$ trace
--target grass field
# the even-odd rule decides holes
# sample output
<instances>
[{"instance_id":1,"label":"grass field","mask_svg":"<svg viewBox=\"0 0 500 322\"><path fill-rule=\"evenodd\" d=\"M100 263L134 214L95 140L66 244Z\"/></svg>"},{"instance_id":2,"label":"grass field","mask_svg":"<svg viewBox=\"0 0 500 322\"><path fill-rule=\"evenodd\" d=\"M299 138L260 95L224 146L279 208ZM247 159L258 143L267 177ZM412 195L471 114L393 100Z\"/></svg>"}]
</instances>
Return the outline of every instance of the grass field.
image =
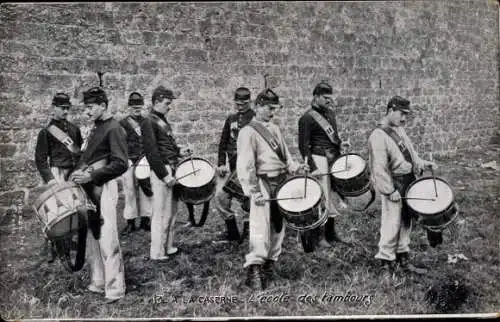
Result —
<instances>
[{"instance_id":1,"label":"grass field","mask_svg":"<svg viewBox=\"0 0 500 322\"><path fill-rule=\"evenodd\" d=\"M373 216L344 210L338 220L337 230L342 237L353 242L354 246L339 245L329 248L321 248L312 253L304 253L293 231L288 230L283 246L284 250L277 266L278 279L263 293L253 293L241 283L246 274L242 267L248 244L215 244L211 242L218 232L225 230L222 219L214 214L209 217L204 227L199 228L182 226L187 220L187 213L183 205L177 224L177 244L183 251L168 262L154 265L143 258L149 253L150 235L142 230L121 240L126 272L127 296L119 302L107 305L103 303L103 297L85 290L89 280L88 265L76 273L69 273L59 261L49 264L43 254L43 238L40 225L32 213L26 212L20 216L8 215L1 218L0 235L2 262L0 268L0 315L5 319L39 318L196 317L287 316L407 314L437 313L424 299L426 292L434 283L448 275L457 276L471 291L466 301L455 313L474 313L495 312L500 308L499 281L499 243L498 234L499 172L479 165L498 159L498 146L458 152L453 155L436 155L435 160L439 165L436 175L446 179L453 187L461 215L456 223L458 231L455 235L445 230L443 245L436 248L429 247L422 227L413 228L411 261L428 269L426 274L409 273L396 284L382 279L373 257L377 250L380 211L378 202L368 210ZM235 303L215 303L215 296L230 296ZM468 260L460 259L455 263L448 263L448 255L463 254ZM119 209L119 227L123 228L125 224ZM349 296L347 302L335 296Z\"/></svg>"}]
</instances>

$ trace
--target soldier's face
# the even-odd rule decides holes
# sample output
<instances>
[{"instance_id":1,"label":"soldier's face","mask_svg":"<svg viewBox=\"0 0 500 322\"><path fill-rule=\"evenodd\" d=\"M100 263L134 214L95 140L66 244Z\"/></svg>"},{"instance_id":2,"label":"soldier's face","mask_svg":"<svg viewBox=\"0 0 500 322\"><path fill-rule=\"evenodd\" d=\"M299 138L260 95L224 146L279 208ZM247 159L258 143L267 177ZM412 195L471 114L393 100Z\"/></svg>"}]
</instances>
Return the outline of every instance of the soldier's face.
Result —
<instances>
[{"instance_id":1,"label":"soldier's face","mask_svg":"<svg viewBox=\"0 0 500 322\"><path fill-rule=\"evenodd\" d=\"M164 98L162 98L156 102L155 107L155 109L159 112L163 114L167 114L171 109L171 104L173 100L170 98L162 97Z\"/></svg>"},{"instance_id":2,"label":"soldier's face","mask_svg":"<svg viewBox=\"0 0 500 322\"><path fill-rule=\"evenodd\" d=\"M333 105L333 96L330 94L323 94L318 97L318 104L322 107L327 108L331 108Z\"/></svg>"},{"instance_id":3,"label":"soldier's face","mask_svg":"<svg viewBox=\"0 0 500 322\"><path fill-rule=\"evenodd\" d=\"M130 108L130 114L135 115L133 116L138 116L142 114L143 106L141 105L135 105L137 106L132 106L128 107Z\"/></svg>"},{"instance_id":4,"label":"soldier's face","mask_svg":"<svg viewBox=\"0 0 500 322\"><path fill-rule=\"evenodd\" d=\"M404 126L406 123L407 117L407 113L402 111L398 110L395 111L391 109L389 114L388 115L389 120L393 125L400 126Z\"/></svg>"},{"instance_id":5,"label":"soldier's face","mask_svg":"<svg viewBox=\"0 0 500 322\"><path fill-rule=\"evenodd\" d=\"M235 106L238 112L243 112L247 110L250 105L250 102L236 101L235 102Z\"/></svg>"},{"instance_id":6,"label":"soldier's face","mask_svg":"<svg viewBox=\"0 0 500 322\"><path fill-rule=\"evenodd\" d=\"M104 103L99 104L95 103L91 103L89 104L85 104L87 112L87 114L90 120L95 121L101 118L106 109L106 104Z\"/></svg>"},{"instance_id":7,"label":"soldier's face","mask_svg":"<svg viewBox=\"0 0 500 322\"><path fill-rule=\"evenodd\" d=\"M274 106L270 105L265 105L263 106L259 106L257 110L257 113L259 113L259 119L265 122L268 122L274 117L276 109L278 109Z\"/></svg>"},{"instance_id":8,"label":"soldier's face","mask_svg":"<svg viewBox=\"0 0 500 322\"><path fill-rule=\"evenodd\" d=\"M69 111L69 106L53 106L53 118L57 120L62 120L66 119Z\"/></svg>"}]
</instances>

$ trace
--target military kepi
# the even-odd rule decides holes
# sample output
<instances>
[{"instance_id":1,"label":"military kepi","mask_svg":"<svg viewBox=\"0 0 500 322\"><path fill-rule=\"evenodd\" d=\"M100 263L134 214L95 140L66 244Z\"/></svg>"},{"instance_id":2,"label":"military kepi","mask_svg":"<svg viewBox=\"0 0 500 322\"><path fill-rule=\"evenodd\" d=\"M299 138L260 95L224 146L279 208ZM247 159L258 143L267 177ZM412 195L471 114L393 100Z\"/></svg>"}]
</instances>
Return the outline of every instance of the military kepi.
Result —
<instances>
[{"instance_id":1,"label":"military kepi","mask_svg":"<svg viewBox=\"0 0 500 322\"><path fill-rule=\"evenodd\" d=\"M144 100L143 96L139 93L138 92L134 92L130 94L128 101L128 106L143 106L144 104Z\"/></svg>"},{"instance_id":2,"label":"military kepi","mask_svg":"<svg viewBox=\"0 0 500 322\"><path fill-rule=\"evenodd\" d=\"M53 106L66 107L70 107L71 105L70 99L68 95L64 93L58 93L53 97L52 104Z\"/></svg>"},{"instance_id":3,"label":"military kepi","mask_svg":"<svg viewBox=\"0 0 500 322\"><path fill-rule=\"evenodd\" d=\"M108 99L106 94L104 90L100 87L93 87L87 91L83 92L83 100L84 104L101 104L103 103L108 104Z\"/></svg>"},{"instance_id":4,"label":"military kepi","mask_svg":"<svg viewBox=\"0 0 500 322\"><path fill-rule=\"evenodd\" d=\"M236 89L234 96L234 100L236 103L237 104L244 104L249 102L251 98L251 94L249 89L245 87L240 87Z\"/></svg>"},{"instance_id":5,"label":"military kepi","mask_svg":"<svg viewBox=\"0 0 500 322\"><path fill-rule=\"evenodd\" d=\"M313 91L313 95L316 96L331 94L333 94L333 91L331 86L325 81L322 81L318 84L317 84Z\"/></svg>"},{"instance_id":6,"label":"military kepi","mask_svg":"<svg viewBox=\"0 0 500 322\"><path fill-rule=\"evenodd\" d=\"M391 108L395 111L399 110L405 113L409 113L410 111L410 101L401 97L402 96L395 96L390 99L390 100L387 107L388 109Z\"/></svg>"},{"instance_id":7,"label":"military kepi","mask_svg":"<svg viewBox=\"0 0 500 322\"><path fill-rule=\"evenodd\" d=\"M263 91L257 96L256 100L256 104L263 106L264 105L269 105L275 108L281 108L282 106L280 103L279 97L275 92L268 88Z\"/></svg>"}]
</instances>

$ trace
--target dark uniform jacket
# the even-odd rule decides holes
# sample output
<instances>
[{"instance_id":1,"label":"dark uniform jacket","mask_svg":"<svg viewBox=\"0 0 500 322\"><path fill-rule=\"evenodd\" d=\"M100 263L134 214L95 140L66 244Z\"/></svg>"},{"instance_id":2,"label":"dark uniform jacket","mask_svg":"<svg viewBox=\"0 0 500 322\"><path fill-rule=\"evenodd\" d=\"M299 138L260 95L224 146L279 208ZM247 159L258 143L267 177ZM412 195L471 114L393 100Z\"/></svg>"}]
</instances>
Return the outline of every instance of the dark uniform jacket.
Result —
<instances>
[{"instance_id":1,"label":"dark uniform jacket","mask_svg":"<svg viewBox=\"0 0 500 322\"><path fill-rule=\"evenodd\" d=\"M146 157L151 168L159 179L161 180L168 175L165 165L170 165L174 170L178 163L180 155L180 150L172 134L171 126L170 125L163 114L153 110L151 114L156 115L165 122L167 126L166 130L162 129L152 117L151 115L145 118L141 124L141 128L143 139L143 146Z\"/></svg>"},{"instance_id":2,"label":"dark uniform jacket","mask_svg":"<svg viewBox=\"0 0 500 322\"><path fill-rule=\"evenodd\" d=\"M49 167L59 167L72 169L75 165L79 156L75 155L67 149L67 147L47 131L48 127L54 125L66 133L74 142L77 147L80 148L83 140L79 128L73 124L65 120L58 120L52 119L47 127L41 130L38 135L35 151L35 160L36 166L44 182L46 183L55 178L54 177Z\"/></svg>"},{"instance_id":3,"label":"dark uniform jacket","mask_svg":"<svg viewBox=\"0 0 500 322\"><path fill-rule=\"evenodd\" d=\"M97 169L91 173L91 183L95 185L100 186L109 181L118 177L128 170L128 157L126 139L126 133L118 121L112 118L105 120L97 120L87 140L86 148L83 152L77 165L77 169L81 169L91 165L96 162L102 160L107 160L107 164L103 167Z\"/></svg>"},{"instance_id":4,"label":"dark uniform jacket","mask_svg":"<svg viewBox=\"0 0 500 322\"><path fill-rule=\"evenodd\" d=\"M144 153L143 149L142 138L142 134L140 135L136 132L130 123L129 124L128 118L131 118L137 122L140 126L144 119L144 117L140 115L136 116L134 115L130 115L120 121L121 126L124 128L127 134L127 140L128 156L130 160L134 163L136 163Z\"/></svg>"},{"instance_id":5,"label":"dark uniform jacket","mask_svg":"<svg viewBox=\"0 0 500 322\"><path fill-rule=\"evenodd\" d=\"M237 146L237 137L240 129L249 123L255 115L255 112L250 108L243 113L237 113L229 115L226 120L223 129L220 140L218 154L218 166L226 165L226 152L228 158L231 171L234 171L236 167Z\"/></svg>"},{"instance_id":6,"label":"dark uniform jacket","mask_svg":"<svg viewBox=\"0 0 500 322\"><path fill-rule=\"evenodd\" d=\"M316 170L317 167L312 157L312 154L327 156L329 159L338 157L340 153L340 146L341 142L338 134L335 113L329 109L317 107L311 107L328 120L335 132L334 136L338 144L332 143L326 133L310 114L306 112L299 120L298 124L299 130L299 149L302 157L308 156L308 162L311 172Z\"/></svg>"}]
</instances>

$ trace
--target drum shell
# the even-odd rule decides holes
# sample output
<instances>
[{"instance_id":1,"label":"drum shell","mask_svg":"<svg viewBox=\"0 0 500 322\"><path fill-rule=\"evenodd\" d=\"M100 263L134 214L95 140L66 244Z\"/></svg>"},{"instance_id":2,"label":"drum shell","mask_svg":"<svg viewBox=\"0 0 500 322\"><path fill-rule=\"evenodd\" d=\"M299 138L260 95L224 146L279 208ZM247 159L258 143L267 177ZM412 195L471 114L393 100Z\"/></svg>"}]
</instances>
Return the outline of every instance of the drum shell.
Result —
<instances>
[{"instance_id":1,"label":"drum shell","mask_svg":"<svg viewBox=\"0 0 500 322\"><path fill-rule=\"evenodd\" d=\"M371 186L369 169L366 163L363 171L357 175L351 178L346 179L342 179L334 176L334 174L330 174L331 185L333 190L344 196L351 197L357 197L365 193L369 190ZM345 156L346 155L341 155L337 160ZM356 154L348 154L351 155L358 155Z\"/></svg>"},{"instance_id":2,"label":"drum shell","mask_svg":"<svg viewBox=\"0 0 500 322\"><path fill-rule=\"evenodd\" d=\"M326 221L326 217L322 219L323 211L323 207L325 200L324 194L321 189L321 195L317 202L310 209L303 211L292 211L283 209L278 202L278 208L284 219L287 226L292 229L299 230L309 230L314 228L320 225ZM304 176L294 176L285 180L277 189L276 196L283 186L292 180L299 178L304 178ZM306 178L314 181L321 187L319 183L316 179L311 177Z\"/></svg>"},{"instance_id":3,"label":"drum shell","mask_svg":"<svg viewBox=\"0 0 500 322\"><path fill-rule=\"evenodd\" d=\"M214 175L211 180L207 183L201 186L197 187L188 187L181 184L175 184L175 195L182 201L186 203L195 205L199 204L204 203L212 199L215 194L216 190L216 183L215 170ZM197 158L193 157L192 160L201 160L208 163L213 169L213 165L208 161L202 158ZM191 158L187 158L178 163L181 164L185 162L190 162Z\"/></svg>"},{"instance_id":4,"label":"drum shell","mask_svg":"<svg viewBox=\"0 0 500 322\"><path fill-rule=\"evenodd\" d=\"M441 211L437 212L433 214L423 213L416 210L412 208L408 202L406 202L407 208L413 217L418 218L419 223L423 226L432 230L441 230L452 222L456 217L458 213L458 208L455 199L454 195L452 193L452 200L449 206L445 209ZM418 179L412 183L408 186L405 192L405 196L408 197L408 193L413 186L419 182L426 180L439 180L445 183L449 186L448 182L441 178L435 178L427 176Z\"/></svg>"},{"instance_id":5,"label":"drum shell","mask_svg":"<svg viewBox=\"0 0 500 322\"><path fill-rule=\"evenodd\" d=\"M80 229L78 217L79 213L86 215L88 210L96 210L95 206L85 192L82 187L72 182L64 182L49 186L47 190L36 200L33 206L38 218L44 226L44 231L49 238L57 238L65 236Z\"/></svg>"},{"instance_id":6,"label":"drum shell","mask_svg":"<svg viewBox=\"0 0 500 322\"><path fill-rule=\"evenodd\" d=\"M188 187L181 185L177 184L175 187L176 191L176 196L182 201L186 203L193 204L200 204L208 201L212 199L215 194L216 186L216 182L214 177L209 183L204 185L200 187Z\"/></svg>"}]
</instances>

